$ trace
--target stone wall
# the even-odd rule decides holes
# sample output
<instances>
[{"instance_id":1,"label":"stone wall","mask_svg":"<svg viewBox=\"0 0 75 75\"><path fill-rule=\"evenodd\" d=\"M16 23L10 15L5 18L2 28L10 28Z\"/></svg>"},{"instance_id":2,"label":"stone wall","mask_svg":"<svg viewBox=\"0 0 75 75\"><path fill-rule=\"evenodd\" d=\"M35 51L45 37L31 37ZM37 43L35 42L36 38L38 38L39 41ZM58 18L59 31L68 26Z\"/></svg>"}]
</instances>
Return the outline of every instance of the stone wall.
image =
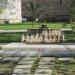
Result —
<instances>
[{"instance_id":1,"label":"stone wall","mask_svg":"<svg viewBox=\"0 0 75 75\"><path fill-rule=\"evenodd\" d=\"M14 23L21 22L22 21L21 14L21 0L2 0L0 3L1 6L0 7L4 8L3 14L2 12L0 15L0 23L4 23L8 22L9 23ZM3 21L4 21L5 22L3 22Z\"/></svg>"}]
</instances>

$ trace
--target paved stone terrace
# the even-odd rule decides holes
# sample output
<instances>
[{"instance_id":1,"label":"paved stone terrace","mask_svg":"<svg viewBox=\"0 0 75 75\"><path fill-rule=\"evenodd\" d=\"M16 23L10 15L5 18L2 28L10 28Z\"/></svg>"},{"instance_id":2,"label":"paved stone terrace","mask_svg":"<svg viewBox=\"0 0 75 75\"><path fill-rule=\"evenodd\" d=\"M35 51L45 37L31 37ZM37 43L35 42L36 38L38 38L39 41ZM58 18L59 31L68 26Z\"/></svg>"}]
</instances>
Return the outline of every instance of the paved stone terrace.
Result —
<instances>
[{"instance_id":1,"label":"paved stone terrace","mask_svg":"<svg viewBox=\"0 0 75 75\"><path fill-rule=\"evenodd\" d=\"M46 56L45 58L45 56L43 57L43 55L56 54L56 55L61 54L62 54L63 57L63 53L65 55L70 55L70 56L72 55L70 54L75 55L75 45L32 45L18 44L15 45L13 42L12 44L4 45L1 46L4 47L12 47L8 49L9 48L2 50L0 50L0 63L3 62L8 62L12 61L13 62L17 62L15 66L13 66L14 68L12 75L52 75L54 66L55 64L55 57ZM16 49L11 49L13 47ZM6 67L5 67L6 69L8 68ZM30 45L30 49L29 47ZM32 46L32 50L31 48ZM53 50L54 48L54 52ZM41 54L42 56L40 56Z\"/></svg>"},{"instance_id":2,"label":"paved stone terrace","mask_svg":"<svg viewBox=\"0 0 75 75\"><path fill-rule=\"evenodd\" d=\"M40 56L40 51L38 50L39 51L35 50L36 51L32 50L0 50L0 63L3 62L11 62L9 61L15 62L19 62L15 64L17 65L14 66L13 74L11 75L52 75L54 66L55 64L55 57L46 57ZM9 67L5 67L6 69ZM67 58L66 60L68 60Z\"/></svg>"}]
</instances>

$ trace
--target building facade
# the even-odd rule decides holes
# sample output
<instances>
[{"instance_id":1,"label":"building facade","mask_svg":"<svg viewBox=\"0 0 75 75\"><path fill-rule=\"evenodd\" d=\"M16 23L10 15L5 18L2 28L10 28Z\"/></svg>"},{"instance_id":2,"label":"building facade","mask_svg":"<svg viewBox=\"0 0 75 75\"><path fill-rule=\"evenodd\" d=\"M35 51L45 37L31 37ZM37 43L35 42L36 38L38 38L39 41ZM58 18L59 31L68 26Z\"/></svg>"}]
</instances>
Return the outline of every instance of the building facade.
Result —
<instances>
[{"instance_id":1,"label":"building facade","mask_svg":"<svg viewBox=\"0 0 75 75\"><path fill-rule=\"evenodd\" d=\"M58 21L65 20L69 19L69 14L70 8L72 1L70 0L22 0L22 17L27 17L31 16L30 13L29 9L30 9L29 5L30 7L29 1L33 1L34 6L36 7L37 5L37 10L35 10L36 14L35 12L36 15L35 16L42 20L43 19L49 19L49 21L53 21L51 20L55 21L54 20Z\"/></svg>"},{"instance_id":2,"label":"building facade","mask_svg":"<svg viewBox=\"0 0 75 75\"><path fill-rule=\"evenodd\" d=\"M0 3L0 8L3 8L3 12L1 13L0 14L0 23L17 23L22 21L21 14L21 0L1 0Z\"/></svg>"},{"instance_id":3,"label":"building facade","mask_svg":"<svg viewBox=\"0 0 75 75\"><path fill-rule=\"evenodd\" d=\"M4 9L3 13L0 13L0 23L15 23L22 22L22 18L23 18L27 17L25 18L32 17L31 13L32 13L30 10L30 6L29 1L33 1L33 3L35 7L37 10L35 10L35 17L39 19L39 20L48 19L50 21L64 21L69 19L69 13L71 4L71 0L0 0L0 8L3 8Z\"/></svg>"}]
</instances>

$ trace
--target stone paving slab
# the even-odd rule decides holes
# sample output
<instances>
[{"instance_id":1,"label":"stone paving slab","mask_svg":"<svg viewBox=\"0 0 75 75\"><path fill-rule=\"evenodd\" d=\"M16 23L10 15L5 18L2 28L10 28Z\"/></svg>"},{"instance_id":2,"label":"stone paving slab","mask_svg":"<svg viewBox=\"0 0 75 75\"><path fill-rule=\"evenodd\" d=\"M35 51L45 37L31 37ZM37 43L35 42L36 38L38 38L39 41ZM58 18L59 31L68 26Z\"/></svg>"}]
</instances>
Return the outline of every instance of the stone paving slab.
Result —
<instances>
[{"instance_id":1,"label":"stone paving slab","mask_svg":"<svg viewBox=\"0 0 75 75\"><path fill-rule=\"evenodd\" d=\"M33 64L35 62L33 61L21 61L17 64L22 65Z\"/></svg>"},{"instance_id":2,"label":"stone paving slab","mask_svg":"<svg viewBox=\"0 0 75 75\"><path fill-rule=\"evenodd\" d=\"M37 75L52 75L50 74L34 74Z\"/></svg>"},{"instance_id":3,"label":"stone paving slab","mask_svg":"<svg viewBox=\"0 0 75 75\"><path fill-rule=\"evenodd\" d=\"M48 69L49 67L50 66L39 65L38 68L43 68Z\"/></svg>"},{"instance_id":4,"label":"stone paving slab","mask_svg":"<svg viewBox=\"0 0 75 75\"><path fill-rule=\"evenodd\" d=\"M41 57L41 62L48 62L56 60L54 59L56 58L48 57Z\"/></svg>"},{"instance_id":5,"label":"stone paving slab","mask_svg":"<svg viewBox=\"0 0 75 75\"><path fill-rule=\"evenodd\" d=\"M55 63L53 62L49 62L51 63L46 62L42 62L42 61L38 63L41 65L53 65Z\"/></svg>"},{"instance_id":6,"label":"stone paving slab","mask_svg":"<svg viewBox=\"0 0 75 75\"><path fill-rule=\"evenodd\" d=\"M0 57L0 62L3 58L4 57Z\"/></svg>"},{"instance_id":7,"label":"stone paving slab","mask_svg":"<svg viewBox=\"0 0 75 75\"><path fill-rule=\"evenodd\" d=\"M35 60L30 60L32 59L28 60L22 60L19 62L33 62Z\"/></svg>"},{"instance_id":8,"label":"stone paving slab","mask_svg":"<svg viewBox=\"0 0 75 75\"><path fill-rule=\"evenodd\" d=\"M32 67L31 63L30 65L19 65L14 68L16 69L20 69L31 68Z\"/></svg>"},{"instance_id":9,"label":"stone paving slab","mask_svg":"<svg viewBox=\"0 0 75 75\"><path fill-rule=\"evenodd\" d=\"M11 74L14 75L31 75L29 74Z\"/></svg>"},{"instance_id":10,"label":"stone paving slab","mask_svg":"<svg viewBox=\"0 0 75 75\"><path fill-rule=\"evenodd\" d=\"M29 75L27 74L31 75L30 72L31 72L31 68L34 63L34 61L35 61L37 57L33 58L35 57L23 57L16 66L14 70L12 75ZM50 62L51 61L55 61L49 58L43 58L45 57L41 58L38 66L36 70L35 69L35 74L34 75L51 75L52 73L52 68L55 67L51 64L49 64ZM40 62L41 62L41 63L40 64ZM51 63L52 63L53 62L51 62ZM44 63L46 64L43 64ZM43 74L43 73L44 73L45 74Z\"/></svg>"},{"instance_id":11,"label":"stone paving slab","mask_svg":"<svg viewBox=\"0 0 75 75\"><path fill-rule=\"evenodd\" d=\"M27 74L25 73L29 74L30 72L30 70L26 69L15 69L14 72L14 74Z\"/></svg>"},{"instance_id":12,"label":"stone paving slab","mask_svg":"<svg viewBox=\"0 0 75 75\"><path fill-rule=\"evenodd\" d=\"M38 69L37 71L36 69L36 74L43 74L41 73L48 74L49 74L53 71L49 69Z\"/></svg>"},{"instance_id":13,"label":"stone paving slab","mask_svg":"<svg viewBox=\"0 0 75 75\"><path fill-rule=\"evenodd\" d=\"M20 57L6 57L2 59L4 60L2 61L19 61Z\"/></svg>"},{"instance_id":14,"label":"stone paving slab","mask_svg":"<svg viewBox=\"0 0 75 75\"><path fill-rule=\"evenodd\" d=\"M22 63L33 63L35 59L36 61L36 58L24 58L19 62Z\"/></svg>"},{"instance_id":15,"label":"stone paving slab","mask_svg":"<svg viewBox=\"0 0 75 75\"><path fill-rule=\"evenodd\" d=\"M33 57L27 57L25 58L21 59L23 60L35 60L37 58Z\"/></svg>"},{"instance_id":16,"label":"stone paving slab","mask_svg":"<svg viewBox=\"0 0 75 75\"><path fill-rule=\"evenodd\" d=\"M53 61L55 60L49 57L41 57L41 59L39 63L38 68L36 70L35 75L52 75L54 65L53 67L50 63L51 62L52 64L52 60ZM53 64L54 64L55 63L53 63Z\"/></svg>"},{"instance_id":17,"label":"stone paving slab","mask_svg":"<svg viewBox=\"0 0 75 75\"><path fill-rule=\"evenodd\" d=\"M34 62L35 58L33 57L23 57L16 66L14 72L13 70L13 74L11 75L15 74L18 75L22 75L22 74L26 75L30 74L31 70L32 64L34 64Z\"/></svg>"}]
</instances>

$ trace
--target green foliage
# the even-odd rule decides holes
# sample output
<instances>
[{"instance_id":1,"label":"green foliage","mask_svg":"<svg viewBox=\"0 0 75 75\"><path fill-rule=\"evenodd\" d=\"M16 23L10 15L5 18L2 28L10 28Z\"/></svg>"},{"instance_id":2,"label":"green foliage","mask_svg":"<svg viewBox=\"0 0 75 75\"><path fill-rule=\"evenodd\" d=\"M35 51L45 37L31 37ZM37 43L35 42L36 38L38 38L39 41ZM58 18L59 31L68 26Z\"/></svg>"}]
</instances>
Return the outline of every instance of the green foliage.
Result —
<instances>
[{"instance_id":1,"label":"green foliage","mask_svg":"<svg viewBox=\"0 0 75 75\"><path fill-rule=\"evenodd\" d=\"M39 13L38 12L40 8L40 5L38 4L33 0L28 0L29 6L27 10L28 10L30 16L33 17L34 21Z\"/></svg>"},{"instance_id":2,"label":"green foliage","mask_svg":"<svg viewBox=\"0 0 75 75\"><path fill-rule=\"evenodd\" d=\"M61 74L62 75L74 75L75 73L75 60L71 61L57 61L60 63L56 63L55 70L56 70L56 74L54 75L58 74L57 75Z\"/></svg>"},{"instance_id":3,"label":"green foliage","mask_svg":"<svg viewBox=\"0 0 75 75\"><path fill-rule=\"evenodd\" d=\"M4 11L4 8L0 7L0 13L1 15Z\"/></svg>"},{"instance_id":4,"label":"green foliage","mask_svg":"<svg viewBox=\"0 0 75 75\"><path fill-rule=\"evenodd\" d=\"M72 0L70 13L71 17L71 18L75 18L75 0Z\"/></svg>"}]
</instances>

